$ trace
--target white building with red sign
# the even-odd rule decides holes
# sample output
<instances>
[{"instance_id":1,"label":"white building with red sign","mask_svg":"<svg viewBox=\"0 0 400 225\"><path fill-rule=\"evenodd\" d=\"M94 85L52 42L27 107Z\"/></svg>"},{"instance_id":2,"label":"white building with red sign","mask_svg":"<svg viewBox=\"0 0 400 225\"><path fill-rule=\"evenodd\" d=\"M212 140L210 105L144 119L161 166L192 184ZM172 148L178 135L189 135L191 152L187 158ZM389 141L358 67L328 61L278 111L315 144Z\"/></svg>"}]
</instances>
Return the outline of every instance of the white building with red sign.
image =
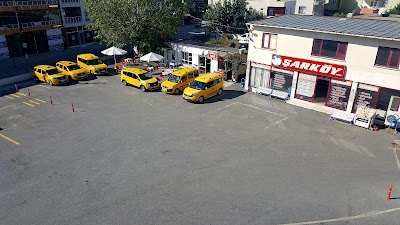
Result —
<instances>
[{"instance_id":1,"label":"white building with red sign","mask_svg":"<svg viewBox=\"0 0 400 225\"><path fill-rule=\"evenodd\" d=\"M250 41L249 45L245 89L249 91L260 93L287 99L289 103L331 114L335 110L350 114L355 112L358 106L369 106L377 109L378 117L385 118L391 96L400 96L400 21L373 20L331 17L288 15L284 15L254 22L248 25L250 32Z\"/></svg>"},{"instance_id":2,"label":"white building with red sign","mask_svg":"<svg viewBox=\"0 0 400 225\"><path fill-rule=\"evenodd\" d=\"M195 68L204 72L217 72L225 69L224 61L226 56L230 53L236 53L240 50L234 48L230 48L200 44L183 42L171 43L171 50L164 52L164 57L170 66L175 67L175 68L180 66L191 67Z\"/></svg>"}]
</instances>

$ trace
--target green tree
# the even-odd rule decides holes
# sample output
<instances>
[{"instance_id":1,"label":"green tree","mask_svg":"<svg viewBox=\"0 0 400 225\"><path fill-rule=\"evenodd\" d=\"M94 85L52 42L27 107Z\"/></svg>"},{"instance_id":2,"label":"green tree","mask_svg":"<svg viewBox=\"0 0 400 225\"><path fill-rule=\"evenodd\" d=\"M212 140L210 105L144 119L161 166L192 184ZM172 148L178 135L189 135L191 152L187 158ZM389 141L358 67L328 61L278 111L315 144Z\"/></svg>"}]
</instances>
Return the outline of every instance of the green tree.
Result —
<instances>
[{"instance_id":1,"label":"green tree","mask_svg":"<svg viewBox=\"0 0 400 225\"><path fill-rule=\"evenodd\" d=\"M396 14L400 15L400 3L399 3L393 8L388 10L387 13L392 14Z\"/></svg>"},{"instance_id":2,"label":"green tree","mask_svg":"<svg viewBox=\"0 0 400 225\"><path fill-rule=\"evenodd\" d=\"M246 0L226 0L218 2L209 10L204 14L204 19L208 22L208 26L211 30L216 31L220 31L230 33L245 33L246 29L246 23L251 21L263 18L263 14L253 9L247 9L247 4Z\"/></svg>"},{"instance_id":3,"label":"green tree","mask_svg":"<svg viewBox=\"0 0 400 225\"><path fill-rule=\"evenodd\" d=\"M187 8L187 12L191 15L195 17L202 18L203 15L206 11L208 6L207 2L206 4L199 4L199 2L194 0L185 0L185 3Z\"/></svg>"},{"instance_id":4,"label":"green tree","mask_svg":"<svg viewBox=\"0 0 400 225\"><path fill-rule=\"evenodd\" d=\"M185 7L181 0L84 0L84 7L89 17L93 22L87 26L95 31L97 38L109 45L114 45L119 47L132 46L137 46L139 50L145 52L152 51L156 52L161 49L168 46L169 41L171 37L180 27L183 23Z\"/></svg>"},{"instance_id":5,"label":"green tree","mask_svg":"<svg viewBox=\"0 0 400 225\"><path fill-rule=\"evenodd\" d=\"M232 54L228 54L226 57L225 65L226 69L231 70L232 70L232 74L234 78L235 76L237 71L239 70L240 66L244 65L247 61L247 54L234 53Z\"/></svg>"}]
</instances>

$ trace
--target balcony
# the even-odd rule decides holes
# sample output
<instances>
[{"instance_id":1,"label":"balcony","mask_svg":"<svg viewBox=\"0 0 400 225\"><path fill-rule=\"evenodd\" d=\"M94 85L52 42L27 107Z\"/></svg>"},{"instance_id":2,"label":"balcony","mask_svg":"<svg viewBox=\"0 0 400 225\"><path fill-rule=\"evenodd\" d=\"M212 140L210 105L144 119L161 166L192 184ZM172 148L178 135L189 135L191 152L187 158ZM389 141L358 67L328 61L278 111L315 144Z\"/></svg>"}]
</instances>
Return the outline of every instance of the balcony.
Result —
<instances>
[{"instance_id":1,"label":"balcony","mask_svg":"<svg viewBox=\"0 0 400 225\"><path fill-rule=\"evenodd\" d=\"M1 25L0 28L0 35L7 35L16 33L20 32L20 28L19 28L18 24L9 24L5 25Z\"/></svg>"},{"instance_id":2,"label":"balcony","mask_svg":"<svg viewBox=\"0 0 400 225\"><path fill-rule=\"evenodd\" d=\"M314 5L321 5L322 4L322 0L314 0Z\"/></svg>"},{"instance_id":3,"label":"balcony","mask_svg":"<svg viewBox=\"0 0 400 225\"><path fill-rule=\"evenodd\" d=\"M80 16L77 16L73 17L65 17L64 20L65 18L65 23L68 24L81 23L82 21L82 17Z\"/></svg>"},{"instance_id":4,"label":"balcony","mask_svg":"<svg viewBox=\"0 0 400 225\"><path fill-rule=\"evenodd\" d=\"M50 8L58 8L58 0L39 0L37 1L16 1L15 4L16 5L18 10L23 11L43 10L46 10Z\"/></svg>"},{"instance_id":5,"label":"balcony","mask_svg":"<svg viewBox=\"0 0 400 225\"><path fill-rule=\"evenodd\" d=\"M25 23L21 23L23 32L27 32L41 30L45 30L54 28L61 27L61 20L50 20L48 21L31 22Z\"/></svg>"},{"instance_id":6,"label":"balcony","mask_svg":"<svg viewBox=\"0 0 400 225\"><path fill-rule=\"evenodd\" d=\"M0 1L0 12L11 12L16 11L16 9L13 1Z\"/></svg>"}]
</instances>

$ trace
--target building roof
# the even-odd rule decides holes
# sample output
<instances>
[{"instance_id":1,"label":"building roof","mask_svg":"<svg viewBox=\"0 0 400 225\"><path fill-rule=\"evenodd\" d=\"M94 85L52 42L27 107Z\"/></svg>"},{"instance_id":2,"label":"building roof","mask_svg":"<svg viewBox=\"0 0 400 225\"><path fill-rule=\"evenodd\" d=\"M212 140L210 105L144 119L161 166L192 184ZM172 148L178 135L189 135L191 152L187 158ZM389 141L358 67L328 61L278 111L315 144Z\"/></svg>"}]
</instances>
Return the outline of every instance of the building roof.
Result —
<instances>
[{"instance_id":1,"label":"building roof","mask_svg":"<svg viewBox=\"0 0 400 225\"><path fill-rule=\"evenodd\" d=\"M248 23L257 26L261 26L265 27L298 30L313 32L337 34L342 35L354 36L387 40L400 41L400 21L390 21L363 19L317 16L291 15L284 15L282 16L274 17Z\"/></svg>"},{"instance_id":2,"label":"building roof","mask_svg":"<svg viewBox=\"0 0 400 225\"><path fill-rule=\"evenodd\" d=\"M171 44L176 45L178 45L190 47L199 48L209 51L214 51L219 53L219 56L223 57L227 55L229 53L238 53L240 49L236 48L232 48L219 46L207 44L201 42L187 41L181 41L179 42L175 42Z\"/></svg>"}]
</instances>

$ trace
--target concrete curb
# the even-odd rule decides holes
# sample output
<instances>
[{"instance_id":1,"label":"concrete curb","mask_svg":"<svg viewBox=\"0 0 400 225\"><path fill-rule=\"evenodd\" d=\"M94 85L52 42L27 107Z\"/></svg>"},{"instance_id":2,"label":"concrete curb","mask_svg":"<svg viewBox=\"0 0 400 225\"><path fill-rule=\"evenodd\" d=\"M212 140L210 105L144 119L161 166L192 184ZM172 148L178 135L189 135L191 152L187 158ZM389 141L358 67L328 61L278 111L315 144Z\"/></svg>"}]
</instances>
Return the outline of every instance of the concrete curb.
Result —
<instances>
[{"instance_id":1,"label":"concrete curb","mask_svg":"<svg viewBox=\"0 0 400 225\"><path fill-rule=\"evenodd\" d=\"M0 79L0 86L4 86L17 83L19 82L28 80L33 79L33 78L31 73L20 74L22 75L13 76L8 78Z\"/></svg>"}]
</instances>

